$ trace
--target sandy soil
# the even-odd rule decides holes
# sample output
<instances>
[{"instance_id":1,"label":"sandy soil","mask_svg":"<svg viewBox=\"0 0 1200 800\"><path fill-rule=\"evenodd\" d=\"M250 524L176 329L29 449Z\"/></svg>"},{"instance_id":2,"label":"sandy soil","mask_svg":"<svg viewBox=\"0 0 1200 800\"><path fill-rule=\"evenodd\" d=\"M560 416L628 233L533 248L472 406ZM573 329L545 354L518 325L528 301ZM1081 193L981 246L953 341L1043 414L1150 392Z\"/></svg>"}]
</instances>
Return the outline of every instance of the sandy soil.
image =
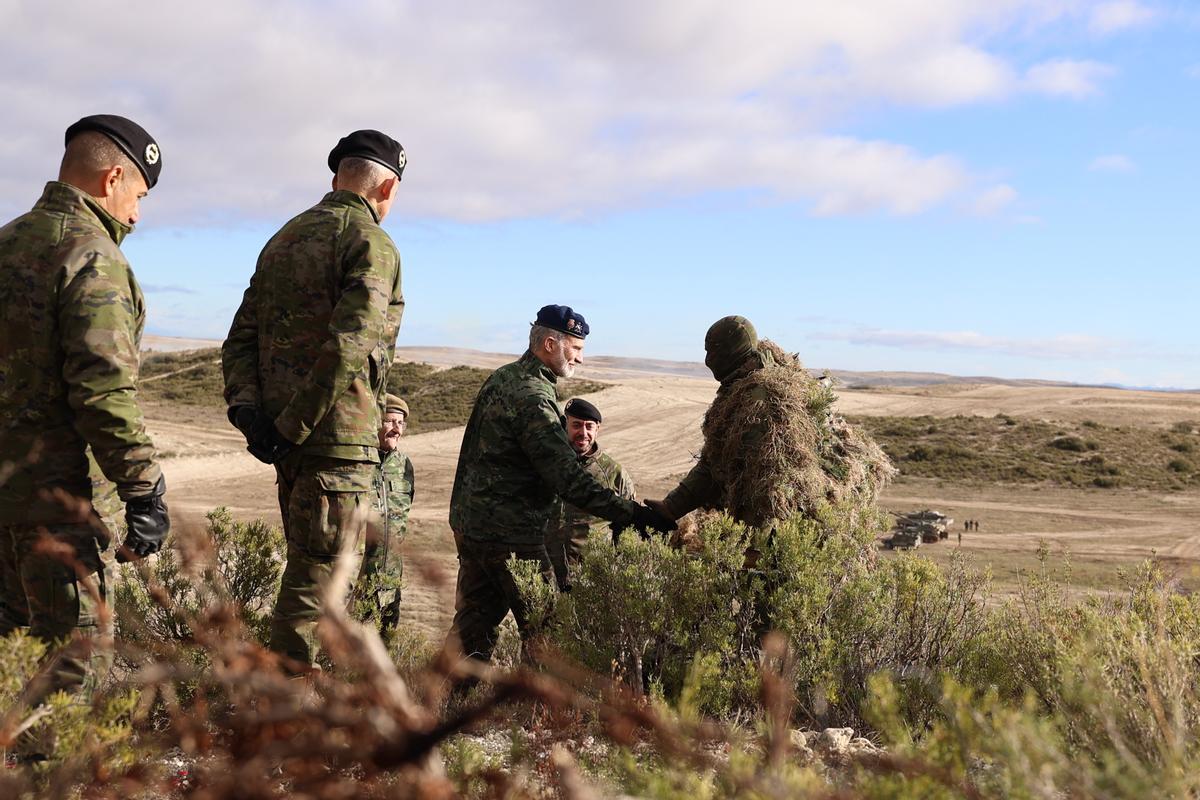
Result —
<instances>
[{"instance_id":1,"label":"sandy soil","mask_svg":"<svg viewBox=\"0 0 1200 800\"><path fill-rule=\"evenodd\" d=\"M1047 541L1055 551L1069 548L1079 583L1111 586L1117 570L1156 553L1190 582L1200 582L1200 493L1157 494L1126 491L1042 489L1005 486L972 487L931 481L901 481L885 493L883 506L898 511L932 506L956 517L956 530L965 518L981 520L981 531L965 535L960 547L979 564L990 565L1001 582L1015 580L1016 570L1034 565L1038 542ZM601 441L633 474L641 496L660 497L688 470L701 445L700 422L717 386L713 381L657 370L654 362L589 363L579 376L618 384L594 396L606 418ZM1106 424L1160 427L1182 420L1200 420L1200 394L1146 392L1074 387L961 385L841 392L840 408L845 413L884 415L1010 414L1056 420L1092 419ZM199 520L210 508L225 504L240 518L262 517L278 522L273 471L246 454L240 436L217 414L182 420L163 407L149 409L149 427L164 458L173 514L182 522ZM454 549L447 522L449 495L463 430L458 428L409 437L405 445L415 464L417 494L406 552L413 569L406 571L404 615L439 637L453 612ZM495 367L511 357L480 353L464 358L462 352L423 347L419 355L410 348L399 357L447 366L466 361L476 366ZM922 552L943 560L958 546L956 534L948 542L924 547Z\"/></svg>"}]
</instances>

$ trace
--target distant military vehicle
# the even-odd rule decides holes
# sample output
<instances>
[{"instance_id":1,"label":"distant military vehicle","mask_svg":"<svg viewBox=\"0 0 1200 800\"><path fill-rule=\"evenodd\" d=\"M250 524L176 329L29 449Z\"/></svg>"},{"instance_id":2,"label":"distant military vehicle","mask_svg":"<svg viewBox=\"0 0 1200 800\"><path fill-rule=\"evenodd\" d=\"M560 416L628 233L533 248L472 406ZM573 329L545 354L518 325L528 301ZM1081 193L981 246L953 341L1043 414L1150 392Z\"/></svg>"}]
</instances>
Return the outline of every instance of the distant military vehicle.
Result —
<instances>
[{"instance_id":1,"label":"distant military vehicle","mask_svg":"<svg viewBox=\"0 0 1200 800\"><path fill-rule=\"evenodd\" d=\"M954 520L934 510L924 510L897 515L892 537L884 545L893 548L914 548L919 542L934 543L949 536L949 527Z\"/></svg>"},{"instance_id":2,"label":"distant military vehicle","mask_svg":"<svg viewBox=\"0 0 1200 800\"><path fill-rule=\"evenodd\" d=\"M914 549L920 546L923 540L919 532L914 530L894 530L891 537L884 541L884 546L889 549Z\"/></svg>"}]
</instances>

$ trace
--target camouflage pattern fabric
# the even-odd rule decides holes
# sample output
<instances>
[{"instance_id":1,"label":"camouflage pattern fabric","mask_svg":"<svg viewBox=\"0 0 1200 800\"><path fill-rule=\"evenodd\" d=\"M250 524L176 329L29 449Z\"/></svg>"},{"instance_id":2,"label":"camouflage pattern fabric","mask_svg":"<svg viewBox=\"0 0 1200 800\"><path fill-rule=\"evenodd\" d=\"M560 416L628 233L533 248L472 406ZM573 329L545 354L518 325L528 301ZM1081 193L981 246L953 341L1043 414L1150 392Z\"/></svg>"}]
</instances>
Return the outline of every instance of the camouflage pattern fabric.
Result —
<instances>
[{"instance_id":1,"label":"camouflage pattern fabric","mask_svg":"<svg viewBox=\"0 0 1200 800\"><path fill-rule=\"evenodd\" d=\"M676 488L662 500L672 517L677 519L698 508L722 508L722 487L715 474L714 466L704 447L697 462ZM739 367L726 370L717 394L718 398L725 396L737 381L751 372L775 364L769 353L752 350L749 356L743 356ZM754 437L760 437L766 433L766 420L752 427L747 435L752 438L744 441L748 447L754 445ZM761 388L756 388L753 397L762 402L767 397Z\"/></svg>"},{"instance_id":2,"label":"camouflage pattern fabric","mask_svg":"<svg viewBox=\"0 0 1200 800\"><path fill-rule=\"evenodd\" d=\"M44 533L75 550L76 560L104 597L108 583L101 555L113 537L94 509L118 510L111 487L126 501L151 494L161 474L136 396L140 340L146 315L142 292L118 245L132 229L110 215L93 198L72 185L50 181L32 210L0 228L0 449L0 579L3 583L0 634L27 623L31 634L50 644L68 637L75 629L94 630L97 622L93 598L81 589L76 570L56 558L34 552L34 544ZM89 659L70 647L56 654L45 691L78 689L87 681ZM104 667L90 673L95 680Z\"/></svg>"},{"instance_id":3,"label":"camouflage pattern fabric","mask_svg":"<svg viewBox=\"0 0 1200 800\"><path fill-rule=\"evenodd\" d=\"M457 536L469 541L543 546L545 527L554 508L556 495L591 513L623 527L631 521L636 504L603 485L581 465L567 437L555 396L556 375L528 350L519 360L500 368L491 375L480 390L464 433L450 504L450 523Z\"/></svg>"},{"instance_id":4,"label":"camouflage pattern fabric","mask_svg":"<svg viewBox=\"0 0 1200 800\"><path fill-rule=\"evenodd\" d=\"M253 405L269 414L284 437L300 446L276 467L288 554L273 618L270 648L304 665L312 665L318 652L315 631L321 605L321 584L332 572L341 540L352 536L355 558L370 514L384 392L403 311L399 254L368 201L351 191L332 191L315 206L291 220L265 245L221 352L228 406Z\"/></svg>"},{"instance_id":5,"label":"camouflage pattern fabric","mask_svg":"<svg viewBox=\"0 0 1200 800\"><path fill-rule=\"evenodd\" d=\"M29 625L29 634L47 643L64 643L76 629L89 634L112 635L112 629L98 630L101 621L96 600L85 588L75 568L54 556L35 552L35 544L44 535L71 547L82 572L92 581L101 600L106 600L112 576L102 561L98 541L108 537L99 518L93 512L85 522L35 525L0 524L0 576L5 582L4 614L0 618L0 637L9 634L24 622ZM112 660L106 651L97 650L89 655L87 647L67 645L57 652L44 684L36 688L30 698L30 705L35 706L55 691L90 690L107 672ZM8 581L19 580L20 592L10 592Z\"/></svg>"},{"instance_id":6,"label":"camouflage pattern fabric","mask_svg":"<svg viewBox=\"0 0 1200 800\"><path fill-rule=\"evenodd\" d=\"M538 633L530 625L528 613L508 564L510 558L537 562L546 581L553 580L553 570L544 544L511 544L464 540L459 549L460 566L457 587L460 599L450 634L459 643L463 653L469 657L489 661L497 643L499 625L511 609L523 643L528 643Z\"/></svg>"},{"instance_id":7,"label":"camouflage pattern fabric","mask_svg":"<svg viewBox=\"0 0 1200 800\"><path fill-rule=\"evenodd\" d=\"M361 616L366 619L377 619L381 632L385 633L398 625L403 573L401 545L407 530L408 519L414 496L414 472L411 460L402 452L394 450L382 454L382 459L375 477L374 493L375 509L379 520L377 535L374 530L369 531L363 554L363 561L355 594L363 606Z\"/></svg>"},{"instance_id":8,"label":"camouflage pattern fabric","mask_svg":"<svg viewBox=\"0 0 1200 800\"><path fill-rule=\"evenodd\" d=\"M366 527L374 512L373 487L377 468L374 464L305 454L294 450L277 468L279 500L287 546L286 563L272 619L270 649L308 667L314 666L320 648L315 629L321 612L323 586L332 573L343 544L354 554L359 552Z\"/></svg>"},{"instance_id":9,"label":"camouflage pattern fabric","mask_svg":"<svg viewBox=\"0 0 1200 800\"><path fill-rule=\"evenodd\" d=\"M585 511L565 502L558 500L547 527L545 537L546 547L560 588L565 590L570 586L569 567L577 564L581 558L582 548L593 531L604 526L602 521ZM579 463L601 483L630 501L637 501L633 481L619 463L603 450L597 441L589 453L578 457Z\"/></svg>"},{"instance_id":10,"label":"camouflage pattern fabric","mask_svg":"<svg viewBox=\"0 0 1200 800\"><path fill-rule=\"evenodd\" d=\"M226 401L230 407L249 404L267 412L284 438L306 446L308 454L376 461L383 392L404 307L398 251L367 201L351 191L332 191L315 206L289 221L265 246L222 349Z\"/></svg>"},{"instance_id":11,"label":"camouflage pattern fabric","mask_svg":"<svg viewBox=\"0 0 1200 800\"><path fill-rule=\"evenodd\" d=\"M140 341L145 319L145 299L118 245L131 229L111 216L89 196L69 184L50 182L32 211L0 228L0 385L0 462L7 477L0 485L0 522L65 522L78 514L77 509L65 508L58 492L90 502L93 496L87 452L89 445L100 469L125 501L150 495L161 474L136 396Z\"/></svg>"}]
</instances>

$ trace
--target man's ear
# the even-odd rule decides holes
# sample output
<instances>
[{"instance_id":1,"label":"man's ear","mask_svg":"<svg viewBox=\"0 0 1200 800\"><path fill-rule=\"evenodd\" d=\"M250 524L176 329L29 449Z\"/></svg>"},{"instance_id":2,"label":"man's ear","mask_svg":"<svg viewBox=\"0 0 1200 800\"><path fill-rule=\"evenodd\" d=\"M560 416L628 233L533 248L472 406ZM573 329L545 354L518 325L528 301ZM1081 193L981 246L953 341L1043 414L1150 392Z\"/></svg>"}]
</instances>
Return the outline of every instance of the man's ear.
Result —
<instances>
[{"instance_id":1,"label":"man's ear","mask_svg":"<svg viewBox=\"0 0 1200 800\"><path fill-rule=\"evenodd\" d=\"M102 184L103 197L111 197L115 195L117 186L119 186L124 176L124 168L120 165L114 165L107 170L104 174Z\"/></svg>"},{"instance_id":2,"label":"man's ear","mask_svg":"<svg viewBox=\"0 0 1200 800\"><path fill-rule=\"evenodd\" d=\"M398 189L400 181L399 177L392 177L383 183L380 188L381 199L385 200L389 200L393 199Z\"/></svg>"},{"instance_id":3,"label":"man's ear","mask_svg":"<svg viewBox=\"0 0 1200 800\"><path fill-rule=\"evenodd\" d=\"M331 188L336 191L338 189L337 178L336 172L331 181Z\"/></svg>"}]
</instances>

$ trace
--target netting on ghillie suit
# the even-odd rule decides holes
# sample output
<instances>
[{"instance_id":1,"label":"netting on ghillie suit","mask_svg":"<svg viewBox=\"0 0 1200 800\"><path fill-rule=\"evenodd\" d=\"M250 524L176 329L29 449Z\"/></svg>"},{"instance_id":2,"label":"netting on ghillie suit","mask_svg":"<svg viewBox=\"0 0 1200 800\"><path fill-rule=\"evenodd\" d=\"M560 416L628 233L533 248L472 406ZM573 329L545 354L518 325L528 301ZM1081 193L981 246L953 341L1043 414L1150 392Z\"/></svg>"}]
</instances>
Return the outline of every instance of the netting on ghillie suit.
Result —
<instances>
[{"instance_id":1,"label":"netting on ghillie suit","mask_svg":"<svg viewBox=\"0 0 1200 800\"><path fill-rule=\"evenodd\" d=\"M871 502L895 472L887 456L871 437L833 412L835 393L805 371L797 356L785 353L777 344L764 339L757 345L763 368L748 370L723 384L703 421L704 444L703 455L715 479L719 496L713 500L737 519L758 526L796 514L810 514L824 504L857 499Z\"/></svg>"}]
</instances>

